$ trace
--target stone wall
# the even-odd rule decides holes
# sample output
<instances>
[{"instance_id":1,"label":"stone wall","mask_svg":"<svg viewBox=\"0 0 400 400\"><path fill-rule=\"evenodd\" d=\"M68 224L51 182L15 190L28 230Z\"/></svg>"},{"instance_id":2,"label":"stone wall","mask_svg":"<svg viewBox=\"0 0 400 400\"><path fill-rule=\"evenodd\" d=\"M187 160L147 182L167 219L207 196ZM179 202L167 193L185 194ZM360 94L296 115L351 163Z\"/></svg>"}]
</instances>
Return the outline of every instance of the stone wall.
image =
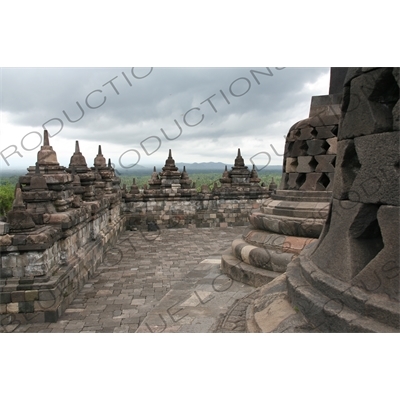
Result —
<instances>
[{"instance_id":1,"label":"stone wall","mask_svg":"<svg viewBox=\"0 0 400 400\"><path fill-rule=\"evenodd\" d=\"M243 226L248 225L249 221L249 215L261 206L263 202L270 196L266 195L258 199L251 199L246 197L233 199L221 199L217 197L212 197L205 199L200 196L193 197L189 200L179 199L154 199L147 201L123 203L121 208L126 216L127 229L137 228L140 229L147 229L149 223L154 222L160 227L172 228L193 227L204 228L214 227Z\"/></svg>"},{"instance_id":2,"label":"stone wall","mask_svg":"<svg viewBox=\"0 0 400 400\"><path fill-rule=\"evenodd\" d=\"M22 235L9 234L2 237L1 256L1 266L2 278L0 282L0 314L7 314L2 319L2 323L12 320L36 322L54 322L58 319L102 261L104 254L104 249L115 243L124 226L124 218L120 213L119 202L109 209L107 202L103 202L103 206L94 216L89 212L81 222L67 229L63 229L58 226L46 226L27 235L24 244L14 245L15 240L20 240ZM41 250L41 244L30 243L36 239L46 243Z\"/></svg>"},{"instance_id":3,"label":"stone wall","mask_svg":"<svg viewBox=\"0 0 400 400\"><path fill-rule=\"evenodd\" d=\"M124 226L124 218L121 212L121 194L119 182L109 161L107 166L100 147L94 162L94 168L88 168L77 143L69 167L65 168L58 163L56 154L49 142L49 134L45 130L43 145L38 153L36 165L28 168L28 173L20 178L15 190L15 197L12 210L7 214L7 229L0 236L0 304L1 324L7 324L16 320L22 322L52 322L56 321L103 259L105 249L115 243Z\"/></svg>"}]
</instances>

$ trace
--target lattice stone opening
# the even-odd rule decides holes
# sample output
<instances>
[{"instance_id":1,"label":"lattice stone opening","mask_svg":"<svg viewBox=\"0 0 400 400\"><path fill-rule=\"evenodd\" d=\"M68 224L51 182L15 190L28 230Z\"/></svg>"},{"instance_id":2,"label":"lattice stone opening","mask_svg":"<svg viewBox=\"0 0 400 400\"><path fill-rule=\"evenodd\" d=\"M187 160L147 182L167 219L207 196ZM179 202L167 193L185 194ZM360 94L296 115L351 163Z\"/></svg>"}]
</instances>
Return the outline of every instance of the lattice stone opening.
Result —
<instances>
[{"instance_id":1,"label":"lattice stone opening","mask_svg":"<svg viewBox=\"0 0 400 400\"><path fill-rule=\"evenodd\" d=\"M317 181L321 184L326 188L329 186L330 182L330 180L328 176L324 173L322 173L321 178Z\"/></svg>"}]
</instances>

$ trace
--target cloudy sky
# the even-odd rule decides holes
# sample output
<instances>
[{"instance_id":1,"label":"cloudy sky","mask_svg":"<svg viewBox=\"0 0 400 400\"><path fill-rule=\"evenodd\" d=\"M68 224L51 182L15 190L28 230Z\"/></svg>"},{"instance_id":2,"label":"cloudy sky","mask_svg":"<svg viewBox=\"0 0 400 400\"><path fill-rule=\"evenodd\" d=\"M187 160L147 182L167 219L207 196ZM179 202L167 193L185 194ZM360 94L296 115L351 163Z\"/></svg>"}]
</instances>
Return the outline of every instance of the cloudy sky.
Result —
<instances>
[{"instance_id":1,"label":"cloudy sky","mask_svg":"<svg viewBox=\"0 0 400 400\"><path fill-rule=\"evenodd\" d=\"M81 150L90 167L101 143L104 156L111 159L117 168L126 168L133 172L136 164L144 166L162 166L171 148L176 162L222 162L232 164L239 146L247 165L281 164L285 135L292 124L308 116L311 96L328 94L329 68L279 68L271 67L225 68L1 68L1 148L0 167L2 171L34 165L42 138L44 124L51 136L50 143L56 151L61 165L67 166L74 149L75 140L79 140Z\"/></svg>"}]
</instances>

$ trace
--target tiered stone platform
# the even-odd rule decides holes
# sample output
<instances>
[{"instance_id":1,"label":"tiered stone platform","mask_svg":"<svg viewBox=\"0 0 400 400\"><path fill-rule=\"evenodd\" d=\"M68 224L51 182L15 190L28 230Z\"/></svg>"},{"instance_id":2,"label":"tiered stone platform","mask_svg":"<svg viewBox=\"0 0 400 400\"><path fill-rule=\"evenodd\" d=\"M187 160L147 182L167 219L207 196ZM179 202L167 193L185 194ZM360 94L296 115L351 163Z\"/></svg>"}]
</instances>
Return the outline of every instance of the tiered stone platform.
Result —
<instances>
[{"instance_id":1,"label":"tiered stone platform","mask_svg":"<svg viewBox=\"0 0 400 400\"><path fill-rule=\"evenodd\" d=\"M95 167L91 169L87 167L85 159L79 150L78 141L68 169L59 165L55 151L50 145L48 132L44 131L43 145L38 153L36 166L28 168L28 173L20 178L16 188L13 207L7 216L8 233L0 236L1 263L0 272L0 314L6 314L1 323L6 323L8 318L14 321L56 321L96 269L103 257L104 248L114 243L124 226L123 219L120 214L120 196L119 181L110 165L106 165L100 149L95 161Z\"/></svg>"},{"instance_id":2,"label":"tiered stone platform","mask_svg":"<svg viewBox=\"0 0 400 400\"><path fill-rule=\"evenodd\" d=\"M254 166L251 172L245 164L238 148L238 154L230 171L226 167L219 182L215 182L212 188L204 184L198 193L185 167L181 173L176 166L170 149L165 165L159 174L155 168L150 180L141 191L134 182L129 192L126 188L122 191L123 202L122 209L127 218L127 229L145 229L149 226L166 227L170 228L195 227L208 228L212 227L245 226L252 211L259 208L263 201L271 195L271 189L262 185Z\"/></svg>"}]
</instances>

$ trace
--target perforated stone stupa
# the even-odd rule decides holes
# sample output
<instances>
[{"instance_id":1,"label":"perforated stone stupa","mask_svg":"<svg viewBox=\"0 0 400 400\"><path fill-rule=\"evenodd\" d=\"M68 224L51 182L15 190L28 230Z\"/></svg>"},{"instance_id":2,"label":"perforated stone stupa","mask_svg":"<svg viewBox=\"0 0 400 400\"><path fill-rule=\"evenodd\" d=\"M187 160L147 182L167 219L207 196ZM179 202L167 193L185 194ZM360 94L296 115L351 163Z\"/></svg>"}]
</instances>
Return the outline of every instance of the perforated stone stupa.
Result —
<instances>
[{"instance_id":1,"label":"perforated stone stupa","mask_svg":"<svg viewBox=\"0 0 400 400\"><path fill-rule=\"evenodd\" d=\"M288 265L286 274L260 289L257 298L248 309L248 330L255 332L311 332L400 332L400 275L399 234L400 212L399 167L400 155L399 106L400 68L349 68L344 84L340 123L338 132L337 157L332 199L327 220L319 239L308 246Z\"/></svg>"},{"instance_id":2,"label":"perforated stone stupa","mask_svg":"<svg viewBox=\"0 0 400 400\"><path fill-rule=\"evenodd\" d=\"M286 139L281 183L279 190L274 190L269 198L262 203L260 209L250 215L251 226L244 233L242 237L235 240L232 245L222 257L222 270L232 278L258 287L270 281L285 271L288 263L309 243L318 238L328 214L329 202L332 192L332 187L335 168L337 136L340 112L341 86L337 84L345 78L343 68L332 68L330 94L323 96L316 96L312 98L309 117L296 123L290 128Z\"/></svg>"}]
</instances>

